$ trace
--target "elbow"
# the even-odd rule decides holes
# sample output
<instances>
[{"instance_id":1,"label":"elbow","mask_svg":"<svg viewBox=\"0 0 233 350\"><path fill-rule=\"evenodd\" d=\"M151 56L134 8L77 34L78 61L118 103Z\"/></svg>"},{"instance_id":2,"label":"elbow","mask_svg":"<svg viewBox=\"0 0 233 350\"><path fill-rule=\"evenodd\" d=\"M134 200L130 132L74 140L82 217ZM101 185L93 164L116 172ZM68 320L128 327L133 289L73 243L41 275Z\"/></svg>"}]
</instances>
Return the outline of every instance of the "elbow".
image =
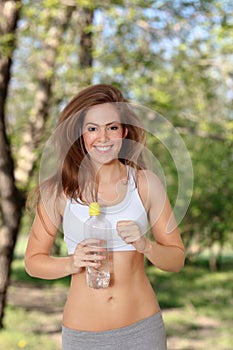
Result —
<instances>
[{"instance_id":1,"label":"elbow","mask_svg":"<svg viewBox=\"0 0 233 350\"><path fill-rule=\"evenodd\" d=\"M173 266L173 268L172 272L179 272L184 268L185 262L185 254L183 251L183 254L177 259L176 260Z\"/></svg>"},{"instance_id":2,"label":"elbow","mask_svg":"<svg viewBox=\"0 0 233 350\"><path fill-rule=\"evenodd\" d=\"M177 273L181 271L184 267L184 263L180 262L180 263L177 262L174 264L169 268L163 269L168 272L173 272Z\"/></svg>"},{"instance_id":3,"label":"elbow","mask_svg":"<svg viewBox=\"0 0 233 350\"><path fill-rule=\"evenodd\" d=\"M26 272L29 276L34 277L33 274L33 272L30 265L31 265L29 261L27 260L29 259L24 259L24 263L25 269Z\"/></svg>"},{"instance_id":4,"label":"elbow","mask_svg":"<svg viewBox=\"0 0 233 350\"><path fill-rule=\"evenodd\" d=\"M177 272L177 273L181 271L184 267L185 263L185 253L183 250L179 249L176 253L176 254L172 256L169 260L169 265L168 263L166 267L164 270L168 272Z\"/></svg>"},{"instance_id":5,"label":"elbow","mask_svg":"<svg viewBox=\"0 0 233 350\"><path fill-rule=\"evenodd\" d=\"M182 264L177 264L173 269L171 272L176 272L177 273L181 271L184 267L184 263Z\"/></svg>"},{"instance_id":6,"label":"elbow","mask_svg":"<svg viewBox=\"0 0 233 350\"><path fill-rule=\"evenodd\" d=\"M26 273L31 277L39 277L36 274L35 270L33 266L33 264L30 258L29 257L25 257L24 260L24 264Z\"/></svg>"}]
</instances>

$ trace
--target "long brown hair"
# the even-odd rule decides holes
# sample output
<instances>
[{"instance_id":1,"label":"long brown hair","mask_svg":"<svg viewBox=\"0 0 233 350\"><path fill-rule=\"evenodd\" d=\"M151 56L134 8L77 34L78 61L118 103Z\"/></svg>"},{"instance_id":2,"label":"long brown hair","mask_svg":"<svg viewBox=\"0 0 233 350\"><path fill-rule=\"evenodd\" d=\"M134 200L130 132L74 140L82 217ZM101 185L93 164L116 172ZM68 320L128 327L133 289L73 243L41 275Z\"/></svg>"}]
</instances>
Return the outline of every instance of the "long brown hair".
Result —
<instances>
[{"instance_id":1,"label":"long brown hair","mask_svg":"<svg viewBox=\"0 0 233 350\"><path fill-rule=\"evenodd\" d=\"M55 141L58 145L59 153L57 169L54 174L50 178L39 185L37 191L40 197L46 190L52 191L56 190L58 195L64 192L66 196L76 200L87 201L83 192L88 190L91 196L93 201L97 201L98 185L93 167L89 159L84 145L82 133L83 122L88 109L93 106L105 103L112 103L113 107L117 109L122 124L123 132L127 129L128 133L125 139L123 139L121 150L119 154L119 159L122 163L130 166L136 169L141 169L145 168L145 164L143 156L143 150L146 140L146 134L139 119L131 107L129 102L116 87L105 84L96 84L88 87L81 91L72 99L64 109L59 119L57 127L55 131Z\"/></svg>"}]
</instances>

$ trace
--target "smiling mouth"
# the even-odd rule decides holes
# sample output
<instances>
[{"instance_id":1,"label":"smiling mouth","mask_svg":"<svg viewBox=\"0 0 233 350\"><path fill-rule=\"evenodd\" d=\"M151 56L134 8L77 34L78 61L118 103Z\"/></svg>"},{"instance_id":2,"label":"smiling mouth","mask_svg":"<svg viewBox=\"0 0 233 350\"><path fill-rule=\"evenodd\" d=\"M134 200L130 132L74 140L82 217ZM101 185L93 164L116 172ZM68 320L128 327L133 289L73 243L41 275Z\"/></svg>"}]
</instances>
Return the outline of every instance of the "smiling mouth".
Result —
<instances>
[{"instance_id":1,"label":"smiling mouth","mask_svg":"<svg viewBox=\"0 0 233 350\"><path fill-rule=\"evenodd\" d=\"M95 148L98 152L105 153L111 150L113 146L111 145L106 146L108 145L104 146L95 146Z\"/></svg>"}]
</instances>

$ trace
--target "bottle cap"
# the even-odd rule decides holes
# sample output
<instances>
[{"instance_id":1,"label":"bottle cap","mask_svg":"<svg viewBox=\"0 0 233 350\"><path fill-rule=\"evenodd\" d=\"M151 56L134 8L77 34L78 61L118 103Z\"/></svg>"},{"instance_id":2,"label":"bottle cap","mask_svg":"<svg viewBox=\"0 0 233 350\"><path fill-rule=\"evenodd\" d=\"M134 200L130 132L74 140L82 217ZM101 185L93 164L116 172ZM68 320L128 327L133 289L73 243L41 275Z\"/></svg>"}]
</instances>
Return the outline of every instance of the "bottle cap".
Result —
<instances>
[{"instance_id":1,"label":"bottle cap","mask_svg":"<svg viewBox=\"0 0 233 350\"><path fill-rule=\"evenodd\" d=\"M90 202L89 211L90 216L96 216L100 214L100 208L98 203L96 202L92 202L91 204Z\"/></svg>"}]
</instances>

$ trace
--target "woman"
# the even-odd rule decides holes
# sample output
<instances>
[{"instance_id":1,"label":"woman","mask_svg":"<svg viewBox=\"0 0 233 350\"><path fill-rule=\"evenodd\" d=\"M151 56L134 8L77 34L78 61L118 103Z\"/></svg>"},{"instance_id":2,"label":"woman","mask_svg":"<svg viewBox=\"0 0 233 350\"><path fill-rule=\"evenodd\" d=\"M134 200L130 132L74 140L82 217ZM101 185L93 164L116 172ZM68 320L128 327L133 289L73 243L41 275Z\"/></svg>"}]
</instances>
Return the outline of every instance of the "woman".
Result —
<instances>
[{"instance_id":1,"label":"woman","mask_svg":"<svg viewBox=\"0 0 233 350\"><path fill-rule=\"evenodd\" d=\"M56 137L60 142L58 167L54 175L44 182L37 191L38 197L37 213L33 223L25 255L25 264L27 272L32 276L47 279L54 279L72 275L71 284L63 316L62 341L64 350L87 349L119 349L162 350L166 349L166 339L164 326L158 302L144 270L144 257L161 270L178 272L183 266L185 257L184 248L179 232L172 214L172 210L164 189L156 175L146 169L143 157L143 148L145 144L145 133L137 117L119 90L109 85L98 84L84 89L66 106L59 120ZM83 224L88 216L88 205L94 201L98 201L107 218L112 224L115 240L110 253L111 271L111 280L109 288L96 290L87 286L85 275L85 267L90 266L98 267L104 257L93 255L83 232ZM65 238L68 248L68 257L51 257L50 251L59 227L62 223ZM153 241L144 235L149 225L153 236Z\"/></svg>"}]
</instances>

